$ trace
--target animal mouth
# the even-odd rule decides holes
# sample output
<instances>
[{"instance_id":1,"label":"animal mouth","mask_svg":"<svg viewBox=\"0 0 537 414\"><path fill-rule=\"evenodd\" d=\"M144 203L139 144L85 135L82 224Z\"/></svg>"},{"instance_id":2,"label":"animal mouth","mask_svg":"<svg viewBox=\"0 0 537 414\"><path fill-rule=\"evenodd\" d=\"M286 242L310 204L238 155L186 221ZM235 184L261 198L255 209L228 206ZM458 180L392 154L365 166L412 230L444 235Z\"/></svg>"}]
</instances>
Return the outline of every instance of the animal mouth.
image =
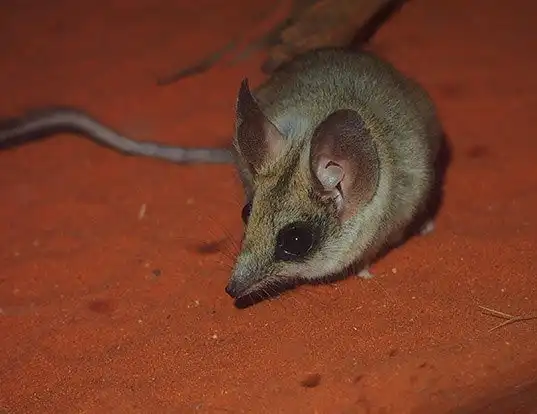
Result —
<instances>
[{"instance_id":1,"label":"animal mouth","mask_svg":"<svg viewBox=\"0 0 537 414\"><path fill-rule=\"evenodd\" d=\"M226 288L226 293L234 299L237 300L243 299L255 293L262 291L266 291L267 287L272 284L271 279L275 278L264 278L258 281L257 281L250 285L239 288L236 283L230 282Z\"/></svg>"},{"instance_id":2,"label":"animal mouth","mask_svg":"<svg viewBox=\"0 0 537 414\"><path fill-rule=\"evenodd\" d=\"M227 293L237 302L248 302L252 301L256 302L275 297L279 295L290 287L294 285L292 280L282 275L274 275L260 280L249 286L237 292L231 292L235 294Z\"/></svg>"},{"instance_id":3,"label":"animal mouth","mask_svg":"<svg viewBox=\"0 0 537 414\"><path fill-rule=\"evenodd\" d=\"M270 286L271 283L267 279L263 279L246 288L239 292L235 297L236 300L243 300L255 294L259 295L263 292L268 295L266 291L266 287Z\"/></svg>"}]
</instances>

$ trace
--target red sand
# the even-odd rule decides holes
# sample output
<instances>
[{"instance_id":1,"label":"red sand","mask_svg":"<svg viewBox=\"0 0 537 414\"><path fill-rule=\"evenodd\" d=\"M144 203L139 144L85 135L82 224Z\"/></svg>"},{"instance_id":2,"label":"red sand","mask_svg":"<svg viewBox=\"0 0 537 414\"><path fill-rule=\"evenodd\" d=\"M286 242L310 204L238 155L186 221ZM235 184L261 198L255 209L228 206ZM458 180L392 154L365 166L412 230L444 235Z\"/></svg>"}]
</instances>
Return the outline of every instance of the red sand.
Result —
<instances>
[{"instance_id":1,"label":"red sand","mask_svg":"<svg viewBox=\"0 0 537 414\"><path fill-rule=\"evenodd\" d=\"M537 103L535 14L537 2L526 0L503 2L453 0L441 2L412 1L375 36L374 47L402 70L421 80L436 100L454 148L454 159L447 176L446 198L433 235L413 239L375 265L376 280L368 281L352 278L329 286L303 287L242 311L223 293L240 233L241 191L231 166L176 166L152 160L125 157L67 134L0 154L1 223L0 326L3 333L0 378L0 413L194 413L537 413L537 320L517 323L489 332L500 320L481 314L479 304L517 315L537 313L537 230L536 117ZM236 67L222 69L166 87L155 87L154 78L195 61L245 29L260 10L246 9L247 2L194 2L137 0L27 2L4 0L0 23L1 55L0 113L6 115L44 104L73 104L84 107L131 135L184 144L223 145L232 132L234 98L240 79L246 74L255 85L261 78L259 56ZM145 218L137 219L142 204L147 206ZM220 245L221 253L206 248L210 243Z\"/></svg>"}]
</instances>

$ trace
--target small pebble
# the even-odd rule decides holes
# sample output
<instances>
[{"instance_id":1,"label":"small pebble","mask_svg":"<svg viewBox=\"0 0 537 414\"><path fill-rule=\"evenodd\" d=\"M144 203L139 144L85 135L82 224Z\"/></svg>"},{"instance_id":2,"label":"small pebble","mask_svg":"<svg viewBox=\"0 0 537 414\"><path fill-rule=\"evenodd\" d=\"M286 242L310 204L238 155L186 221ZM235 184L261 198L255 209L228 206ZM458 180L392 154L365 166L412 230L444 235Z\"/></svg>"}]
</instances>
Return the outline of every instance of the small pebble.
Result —
<instances>
[{"instance_id":1,"label":"small pebble","mask_svg":"<svg viewBox=\"0 0 537 414\"><path fill-rule=\"evenodd\" d=\"M138 219L140 220L144 218L146 211L146 209L147 207L145 203L141 205L138 215Z\"/></svg>"},{"instance_id":2,"label":"small pebble","mask_svg":"<svg viewBox=\"0 0 537 414\"><path fill-rule=\"evenodd\" d=\"M302 387L308 388L312 388L317 387L320 383L321 379L321 375L317 373L313 374L310 374L303 379L300 383Z\"/></svg>"}]
</instances>

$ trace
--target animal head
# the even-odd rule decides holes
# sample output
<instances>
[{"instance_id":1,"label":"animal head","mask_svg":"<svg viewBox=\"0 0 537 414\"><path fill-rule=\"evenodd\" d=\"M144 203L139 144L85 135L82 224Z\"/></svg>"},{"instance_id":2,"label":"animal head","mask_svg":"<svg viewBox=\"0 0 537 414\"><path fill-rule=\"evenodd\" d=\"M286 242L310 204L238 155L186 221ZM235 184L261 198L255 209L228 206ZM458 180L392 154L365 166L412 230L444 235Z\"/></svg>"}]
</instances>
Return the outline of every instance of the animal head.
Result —
<instances>
[{"instance_id":1,"label":"animal head","mask_svg":"<svg viewBox=\"0 0 537 414\"><path fill-rule=\"evenodd\" d=\"M260 290L268 291L275 284L297 278L320 278L338 270L339 255L345 254L341 250L345 224L374 194L378 180L378 161L375 147L364 122L358 113L352 110L338 110L327 116L315 129L312 136L305 140L288 140L265 115L245 80L241 84L237 99L235 149L239 169L248 200L242 211L245 228L241 251L237 258L232 276L226 290L232 297L239 298Z\"/></svg>"}]
</instances>

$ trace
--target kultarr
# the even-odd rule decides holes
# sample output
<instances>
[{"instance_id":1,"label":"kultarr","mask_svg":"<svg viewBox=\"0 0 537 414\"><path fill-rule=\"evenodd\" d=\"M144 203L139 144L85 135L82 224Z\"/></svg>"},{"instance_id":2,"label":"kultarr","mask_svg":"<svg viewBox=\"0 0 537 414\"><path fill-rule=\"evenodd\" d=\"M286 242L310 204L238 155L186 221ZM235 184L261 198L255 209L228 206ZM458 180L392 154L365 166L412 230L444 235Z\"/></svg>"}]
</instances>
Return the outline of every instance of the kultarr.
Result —
<instances>
[{"instance_id":1,"label":"kultarr","mask_svg":"<svg viewBox=\"0 0 537 414\"><path fill-rule=\"evenodd\" d=\"M400 242L417 216L425 216L435 180L435 164L442 143L443 131L434 106L427 92L413 80L400 73L389 63L369 52L334 49L325 49L307 52L281 67L252 92L246 79L241 83L237 99L235 136L231 148L189 148L138 141L124 136L83 111L72 107L47 108L29 112L17 118L7 120L0 126L0 146L9 147L25 140L61 132L74 132L126 154L154 157L177 163L235 163L244 189L245 203L242 214L245 225L242 243L226 292L234 298L240 298L273 285L295 279L316 280L340 272L353 263L360 263L361 277L370 277L369 267L381 251ZM425 221L425 229L431 229L432 221Z\"/></svg>"}]
</instances>

